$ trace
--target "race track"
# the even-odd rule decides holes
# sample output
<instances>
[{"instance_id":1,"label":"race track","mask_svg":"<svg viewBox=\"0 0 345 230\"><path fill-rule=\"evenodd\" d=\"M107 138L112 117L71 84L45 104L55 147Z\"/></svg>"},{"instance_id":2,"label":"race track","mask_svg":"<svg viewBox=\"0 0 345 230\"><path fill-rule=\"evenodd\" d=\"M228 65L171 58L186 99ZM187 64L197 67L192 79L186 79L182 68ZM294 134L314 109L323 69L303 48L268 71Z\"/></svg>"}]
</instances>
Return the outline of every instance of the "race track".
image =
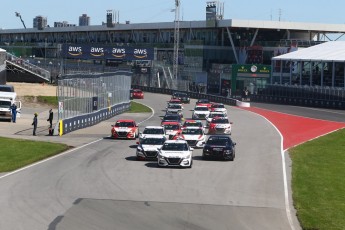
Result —
<instances>
[{"instance_id":1,"label":"race track","mask_svg":"<svg viewBox=\"0 0 345 230\"><path fill-rule=\"evenodd\" d=\"M64 138L82 137L85 131L87 137L94 135L94 141L83 147L74 149L59 156L7 176L2 176L0 180L0 198L1 210L0 229L12 230L31 229L39 230L48 229L88 230L95 229L139 229L143 230L168 229L233 229L278 230L299 229L295 224L292 228L287 218L281 154L281 138L275 128L263 118L251 112L233 107L227 107L230 120L234 122L233 126L232 137L236 144L236 158L234 162L212 161L201 161L201 149L195 149L193 169L157 168L154 161L135 161L135 140L109 140L110 127L104 127L92 132L97 126L66 135ZM139 101L154 108L154 117L140 124L141 129L148 125L159 125L169 96L145 93L145 99ZM150 115L139 115L124 114L111 119L113 122L120 118L134 116L139 123ZM186 118L191 117L191 111L196 101L191 99L191 105L184 105L184 114Z\"/></svg>"}]
</instances>

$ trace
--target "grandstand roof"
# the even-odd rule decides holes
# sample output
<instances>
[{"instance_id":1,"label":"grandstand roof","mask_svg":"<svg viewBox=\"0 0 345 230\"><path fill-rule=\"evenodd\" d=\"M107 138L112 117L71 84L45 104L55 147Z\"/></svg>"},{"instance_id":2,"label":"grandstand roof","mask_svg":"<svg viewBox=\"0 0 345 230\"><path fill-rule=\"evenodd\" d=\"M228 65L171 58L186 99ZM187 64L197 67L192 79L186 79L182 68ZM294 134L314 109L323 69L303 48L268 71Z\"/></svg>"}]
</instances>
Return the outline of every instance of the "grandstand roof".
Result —
<instances>
[{"instance_id":1,"label":"grandstand roof","mask_svg":"<svg viewBox=\"0 0 345 230\"><path fill-rule=\"evenodd\" d=\"M273 61L280 60L284 60L307 61L314 61L333 62L331 61L338 62L345 62L345 41L329 41L331 42L327 42L307 48L299 50L278 56L272 58Z\"/></svg>"}]
</instances>

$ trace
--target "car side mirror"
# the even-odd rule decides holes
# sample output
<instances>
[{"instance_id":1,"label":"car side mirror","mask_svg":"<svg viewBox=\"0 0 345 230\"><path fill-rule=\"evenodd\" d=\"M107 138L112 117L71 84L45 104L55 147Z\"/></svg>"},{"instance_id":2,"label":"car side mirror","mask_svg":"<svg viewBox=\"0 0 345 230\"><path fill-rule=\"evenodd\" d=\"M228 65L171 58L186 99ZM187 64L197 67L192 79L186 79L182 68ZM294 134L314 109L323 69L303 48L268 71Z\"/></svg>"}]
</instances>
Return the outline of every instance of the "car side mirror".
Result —
<instances>
[{"instance_id":1,"label":"car side mirror","mask_svg":"<svg viewBox=\"0 0 345 230\"><path fill-rule=\"evenodd\" d=\"M233 122L230 122L230 124L233 124Z\"/></svg>"},{"instance_id":2,"label":"car side mirror","mask_svg":"<svg viewBox=\"0 0 345 230\"><path fill-rule=\"evenodd\" d=\"M193 151L195 149L191 147L190 146L190 151Z\"/></svg>"},{"instance_id":3,"label":"car side mirror","mask_svg":"<svg viewBox=\"0 0 345 230\"><path fill-rule=\"evenodd\" d=\"M111 125L111 127L116 127L113 125Z\"/></svg>"},{"instance_id":4,"label":"car side mirror","mask_svg":"<svg viewBox=\"0 0 345 230\"><path fill-rule=\"evenodd\" d=\"M236 142L234 142L233 145L236 145Z\"/></svg>"}]
</instances>

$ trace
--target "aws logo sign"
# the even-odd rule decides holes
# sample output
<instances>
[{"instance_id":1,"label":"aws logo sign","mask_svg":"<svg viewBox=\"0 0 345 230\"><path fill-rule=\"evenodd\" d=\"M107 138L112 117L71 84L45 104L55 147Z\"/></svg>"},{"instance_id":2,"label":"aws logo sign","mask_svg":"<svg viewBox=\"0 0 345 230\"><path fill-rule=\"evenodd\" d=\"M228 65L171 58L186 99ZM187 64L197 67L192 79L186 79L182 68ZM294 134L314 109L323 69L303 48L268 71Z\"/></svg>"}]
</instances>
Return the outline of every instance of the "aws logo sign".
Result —
<instances>
[{"instance_id":1,"label":"aws logo sign","mask_svg":"<svg viewBox=\"0 0 345 230\"><path fill-rule=\"evenodd\" d=\"M99 57L104 56L104 48L102 47L91 47L90 52L91 55L95 57Z\"/></svg>"},{"instance_id":2,"label":"aws logo sign","mask_svg":"<svg viewBox=\"0 0 345 230\"><path fill-rule=\"evenodd\" d=\"M116 57L117 58L124 58L126 55L126 50L123 48L113 48L112 51L112 56Z\"/></svg>"},{"instance_id":3,"label":"aws logo sign","mask_svg":"<svg viewBox=\"0 0 345 230\"><path fill-rule=\"evenodd\" d=\"M145 58L147 57L147 53L148 53L146 49L134 49L134 56L135 58L139 58L140 59Z\"/></svg>"},{"instance_id":4,"label":"aws logo sign","mask_svg":"<svg viewBox=\"0 0 345 230\"><path fill-rule=\"evenodd\" d=\"M72 55L73 56L78 56L82 55L82 47L73 46L69 46L68 49L68 54Z\"/></svg>"}]
</instances>

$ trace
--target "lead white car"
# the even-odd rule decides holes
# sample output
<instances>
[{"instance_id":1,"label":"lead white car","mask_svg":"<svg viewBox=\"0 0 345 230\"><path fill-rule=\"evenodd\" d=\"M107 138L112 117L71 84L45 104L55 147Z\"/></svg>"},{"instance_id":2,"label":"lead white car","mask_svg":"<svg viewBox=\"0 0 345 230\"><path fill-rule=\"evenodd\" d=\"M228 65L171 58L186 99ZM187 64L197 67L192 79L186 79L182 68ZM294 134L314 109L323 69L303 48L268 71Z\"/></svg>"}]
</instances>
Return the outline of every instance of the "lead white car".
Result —
<instances>
[{"instance_id":1,"label":"lead white car","mask_svg":"<svg viewBox=\"0 0 345 230\"><path fill-rule=\"evenodd\" d=\"M213 118L217 117L228 118L226 113L220 112L221 111L212 112L212 110L206 118L206 126L208 127Z\"/></svg>"},{"instance_id":2,"label":"lead white car","mask_svg":"<svg viewBox=\"0 0 345 230\"><path fill-rule=\"evenodd\" d=\"M192 160L193 148L191 148L185 140L167 140L159 150L158 155L158 167L184 167L191 168L193 163Z\"/></svg>"}]
</instances>

